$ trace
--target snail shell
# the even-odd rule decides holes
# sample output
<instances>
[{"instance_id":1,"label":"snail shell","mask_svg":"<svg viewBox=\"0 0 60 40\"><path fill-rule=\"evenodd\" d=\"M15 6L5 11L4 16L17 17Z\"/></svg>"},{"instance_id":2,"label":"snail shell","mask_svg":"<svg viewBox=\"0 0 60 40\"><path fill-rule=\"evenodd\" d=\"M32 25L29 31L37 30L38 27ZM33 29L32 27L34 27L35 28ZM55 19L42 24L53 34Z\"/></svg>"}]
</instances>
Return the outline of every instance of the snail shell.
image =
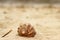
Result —
<instances>
[{"instance_id":1,"label":"snail shell","mask_svg":"<svg viewBox=\"0 0 60 40\"><path fill-rule=\"evenodd\" d=\"M35 30L32 26L31 24L22 24L22 26L21 24L19 28L18 26L18 33L20 36L29 37L34 37L36 34Z\"/></svg>"}]
</instances>

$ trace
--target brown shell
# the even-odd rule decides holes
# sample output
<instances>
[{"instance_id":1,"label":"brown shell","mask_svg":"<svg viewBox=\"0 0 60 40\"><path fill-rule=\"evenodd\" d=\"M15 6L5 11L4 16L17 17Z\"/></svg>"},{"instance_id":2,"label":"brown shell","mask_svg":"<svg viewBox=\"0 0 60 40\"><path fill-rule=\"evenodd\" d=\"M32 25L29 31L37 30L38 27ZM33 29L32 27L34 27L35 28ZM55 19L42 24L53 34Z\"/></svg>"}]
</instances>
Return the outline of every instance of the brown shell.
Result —
<instances>
[{"instance_id":1,"label":"brown shell","mask_svg":"<svg viewBox=\"0 0 60 40\"><path fill-rule=\"evenodd\" d=\"M20 25L20 27L18 29L18 33L20 36L29 37L34 37L36 33L34 28L33 28L31 24L24 24Z\"/></svg>"}]
</instances>

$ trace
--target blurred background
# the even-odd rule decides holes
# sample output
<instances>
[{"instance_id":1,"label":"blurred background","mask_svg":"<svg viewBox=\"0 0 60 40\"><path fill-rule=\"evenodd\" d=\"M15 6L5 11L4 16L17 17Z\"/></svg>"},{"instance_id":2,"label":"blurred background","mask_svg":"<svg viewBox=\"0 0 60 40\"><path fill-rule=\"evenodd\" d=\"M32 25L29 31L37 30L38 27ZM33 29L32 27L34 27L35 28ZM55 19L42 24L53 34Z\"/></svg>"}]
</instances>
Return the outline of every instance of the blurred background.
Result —
<instances>
[{"instance_id":1,"label":"blurred background","mask_svg":"<svg viewBox=\"0 0 60 40\"><path fill-rule=\"evenodd\" d=\"M6 3L4 2L9 3L7 2L14 3L12 2L16 3L20 2L25 3L60 3L60 0L0 0L0 3Z\"/></svg>"},{"instance_id":2,"label":"blurred background","mask_svg":"<svg viewBox=\"0 0 60 40\"><path fill-rule=\"evenodd\" d=\"M46 4L51 5L58 4L55 6L60 6L60 0L0 0L0 6L15 6L26 5L26 4L31 5L38 4L38 5L42 4Z\"/></svg>"}]
</instances>

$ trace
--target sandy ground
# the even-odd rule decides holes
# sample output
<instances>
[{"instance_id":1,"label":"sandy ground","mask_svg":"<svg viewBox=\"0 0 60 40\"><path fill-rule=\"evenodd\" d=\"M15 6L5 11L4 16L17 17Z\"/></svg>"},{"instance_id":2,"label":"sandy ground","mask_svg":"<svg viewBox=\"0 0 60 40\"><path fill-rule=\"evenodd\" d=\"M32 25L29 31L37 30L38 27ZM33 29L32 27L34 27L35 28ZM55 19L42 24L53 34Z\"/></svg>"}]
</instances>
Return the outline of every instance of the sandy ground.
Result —
<instances>
[{"instance_id":1,"label":"sandy ground","mask_svg":"<svg viewBox=\"0 0 60 40\"><path fill-rule=\"evenodd\" d=\"M31 5L33 6L29 5L22 6L24 5L20 6L12 6L14 7L10 6L4 6L6 7L1 6L0 9L0 40L60 40L60 8L56 7L50 7L52 6L48 7L47 5L42 5L44 6L39 5L35 6L37 5ZM35 37L30 38L18 36L17 29L21 23L31 23L34 27L37 33ZM12 30L13 31L6 36L4 37L1 37L10 30L11 28Z\"/></svg>"}]
</instances>

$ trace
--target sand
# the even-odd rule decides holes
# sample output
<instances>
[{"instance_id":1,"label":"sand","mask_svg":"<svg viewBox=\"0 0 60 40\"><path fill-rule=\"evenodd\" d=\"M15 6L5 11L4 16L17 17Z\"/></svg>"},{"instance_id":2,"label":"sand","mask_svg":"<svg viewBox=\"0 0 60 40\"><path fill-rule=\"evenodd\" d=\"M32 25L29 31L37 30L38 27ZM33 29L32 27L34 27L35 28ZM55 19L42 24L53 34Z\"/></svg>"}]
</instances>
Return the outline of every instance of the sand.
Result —
<instances>
[{"instance_id":1,"label":"sand","mask_svg":"<svg viewBox=\"0 0 60 40\"><path fill-rule=\"evenodd\" d=\"M54 7L49 6L51 7L47 7L50 5L28 5L14 6L8 6L4 5L6 6L0 6L0 40L60 40L60 8L58 7L52 6ZM35 37L30 37L32 38L18 36L17 29L21 23L28 23L32 24L35 29L37 34L36 33ZM4 37L1 37L9 31L10 30L12 30L9 34Z\"/></svg>"}]
</instances>

